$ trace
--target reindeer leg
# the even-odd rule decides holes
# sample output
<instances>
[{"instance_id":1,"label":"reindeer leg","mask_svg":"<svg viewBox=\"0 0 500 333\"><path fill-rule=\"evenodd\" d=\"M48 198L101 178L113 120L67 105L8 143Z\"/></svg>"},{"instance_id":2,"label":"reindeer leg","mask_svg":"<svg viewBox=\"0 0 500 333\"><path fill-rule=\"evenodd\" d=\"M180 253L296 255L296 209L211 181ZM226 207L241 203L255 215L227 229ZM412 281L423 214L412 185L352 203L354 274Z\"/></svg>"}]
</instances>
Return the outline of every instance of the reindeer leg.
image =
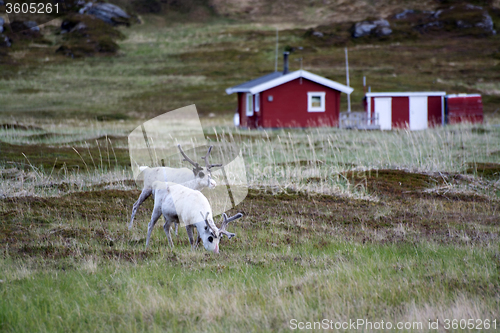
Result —
<instances>
[{"instance_id":1,"label":"reindeer leg","mask_svg":"<svg viewBox=\"0 0 500 333\"><path fill-rule=\"evenodd\" d=\"M174 226L171 227L174 229L176 237L177 235L178 237L178 227L179 223L176 222Z\"/></svg>"},{"instance_id":2,"label":"reindeer leg","mask_svg":"<svg viewBox=\"0 0 500 333\"><path fill-rule=\"evenodd\" d=\"M152 193L152 189L145 189L147 188L143 189L138 199L134 204L133 206L131 218L128 228L131 229L133 225L134 218L139 207Z\"/></svg>"},{"instance_id":3,"label":"reindeer leg","mask_svg":"<svg viewBox=\"0 0 500 333\"><path fill-rule=\"evenodd\" d=\"M164 214L165 221L166 221L163 227L164 230L168 240L170 247L173 248L174 246L171 236L170 232L171 224L174 223L175 223L174 218L173 218L170 216Z\"/></svg>"},{"instance_id":4,"label":"reindeer leg","mask_svg":"<svg viewBox=\"0 0 500 333\"><path fill-rule=\"evenodd\" d=\"M191 246L193 250L196 248L195 243L194 245L193 230L193 224L192 226L191 224L186 226L186 229Z\"/></svg>"},{"instance_id":5,"label":"reindeer leg","mask_svg":"<svg viewBox=\"0 0 500 333\"><path fill-rule=\"evenodd\" d=\"M147 239L146 242L146 250L148 246L151 234L152 231L157 221L162 214L161 209L161 207L157 206L159 207L154 207L152 215L151 220L148 225Z\"/></svg>"}]
</instances>

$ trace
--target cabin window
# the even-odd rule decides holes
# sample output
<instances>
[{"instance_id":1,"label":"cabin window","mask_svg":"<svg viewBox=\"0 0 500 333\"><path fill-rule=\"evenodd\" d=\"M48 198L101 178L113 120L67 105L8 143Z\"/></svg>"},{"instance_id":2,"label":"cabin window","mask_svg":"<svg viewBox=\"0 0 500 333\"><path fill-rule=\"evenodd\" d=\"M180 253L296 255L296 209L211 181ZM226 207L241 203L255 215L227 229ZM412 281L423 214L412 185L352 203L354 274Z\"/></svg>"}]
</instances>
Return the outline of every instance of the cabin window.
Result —
<instances>
[{"instance_id":1,"label":"cabin window","mask_svg":"<svg viewBox=\"0 0 500 333\"><path fill-rule=\"evenodd\" d=\"M255 97L255 112L259 112L260 110L260 94L258 93L254 95Z\"/></svg>"},{"instance_id":2,"label":"cabin window","mask_svg":"<svg viewBox=\"0 0 500 333\"><path fill-rule=\"evenodd\" d=\"M308 112L325 112L325 92L308 92Z\"/></svg>"},{"instance_id":3,"label":"cabin window","mask_svg":"<svg viewBox=\"0 0 500 333\"><path fill-rule=\"evenodd\" d=\"M246 116L253 116L254 112L253 105L253 95L249 93L247 93L246 96Z\"/></svg>"}]
</instances>

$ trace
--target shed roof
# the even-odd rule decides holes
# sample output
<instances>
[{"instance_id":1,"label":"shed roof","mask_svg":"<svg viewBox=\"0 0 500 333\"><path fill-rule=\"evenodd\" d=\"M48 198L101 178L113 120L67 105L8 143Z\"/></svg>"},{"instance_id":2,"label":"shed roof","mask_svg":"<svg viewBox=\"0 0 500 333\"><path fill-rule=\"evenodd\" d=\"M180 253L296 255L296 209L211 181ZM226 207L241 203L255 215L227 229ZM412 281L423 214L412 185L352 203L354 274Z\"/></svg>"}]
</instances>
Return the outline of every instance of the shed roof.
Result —
<instances>
[{"instance_id":1,"label":"shed roof","mask_svg":"<svg viewBox=\"0 0 500 333\"><path fill-rule=\"evenodd\" d=\"M226 89L226 94L231 94L237 92L242 92L254 94L258 93L288 82L301 77L325 86L347 94L352 94L353 88L344 85L309 72L304 70L299 70L285 74L281 72L275 72L241 84L230 88Z\"/></svg>"},{"instance_id":2,"label":"shed roof","mask_svg":"<svg viewBox=\"0 0 500 333\"><path fill-rule=\"evenodd\" d=\"M462 97L466 98L473 97L481 97L481 95L479 94L468 94L461 93L457 94L450 94L445 97L451 98Z\"/></svg>"},{"instance_id":3,"label":"shed roof","mask_svg":"<svg viewBox=\"0 0 500 333\"><path fill-rule=\"evenodd\" d=\"M442 92L438 91L436 92L381 92L371 93L373 92L366 93L366 97L400 97L421 96L445 96L447 92Z\"/></svg>"}]
</instances>

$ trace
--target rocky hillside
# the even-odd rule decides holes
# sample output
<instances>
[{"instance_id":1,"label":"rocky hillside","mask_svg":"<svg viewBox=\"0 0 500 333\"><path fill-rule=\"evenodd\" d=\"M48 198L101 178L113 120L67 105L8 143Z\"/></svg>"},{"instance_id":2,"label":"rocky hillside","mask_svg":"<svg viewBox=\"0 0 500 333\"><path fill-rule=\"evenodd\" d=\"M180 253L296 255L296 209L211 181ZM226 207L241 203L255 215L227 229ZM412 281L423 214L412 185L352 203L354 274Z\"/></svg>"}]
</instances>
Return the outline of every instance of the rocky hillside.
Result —
<instances>
[{"instance_id":1,"label":"rocky hillside","mask_svg":"<svg viewBox=\"0 0 500 333\"><path fill-rule=\"evenodd\" d=\"M500 0L426 0L422 1L372 0L296 0L280 2L268 0L138 0L131 1L118 0L109 0L137 15L154 15L163 17L167 22L198 22L220 17L240 22L253 22L278 25L282 28L309 28L308 35L324 43L332 45L344 45L353 39L369 42L374 39L395 40L415 39L423 35L432 36L450 35L461 36L486 37L495 35L500 28Z\"/></svg>"},{"instance_id":2,"label":"rocky hillside","mask_svg":"<svg viewBox=\"0 0 500 333\"><path fill-rule=\"evenodd\" d=\"M491 6L485 7L464 2L457 4L443 4L433 10L423 10L407 9L394 13L386 18L376 17L358 21L325 24L310 28L305 36L319 43L336 46L343 46L351 42L370 42L378 40L391 40L395 41L416 40L420 38L447 37L468 37L485 38L497 35L500 24L500 9Z\"/></svg>"},{"instance_id":3,"label":"rocky hillside","mask_svg":"<svg viewBox=\"0 0 500 333\"><path fill-rule=\"evenodd\" d=\"M287 1L253 0L211 0L216 12L227 17L243 19L260 22L270 22L294 24L307 24L312 25L350 21L364 19L368 17L375 17L386 18L396 12L410 8L418 10L434 10L439 4L432 0L415 1L411 0L406 1L390 0L384 1L362 0L299 0Z\"/></svg>"},{"instance_id":4,"label":"rocky hillside","mask_svg":"<svg viewBox=\"0 0 500 333\"><path fill-rule=\"evenodd\" d=\"M140 14L153 14L166 15L173 19L177 17L187 20L191 19L198 20L216 16L220 16L236 20L267 23L278 23L303 27L363 20L370 17L386 19L405 10L424 11L435 11L444 6L451 6L465 2L460 0L363 0L296 0L284 1L262 0L132 0L109 0L129 11L134 11ZM470 4L488 8L493 7L500 8L500 0L470 0Z\"/></svg>"}]
</instances>

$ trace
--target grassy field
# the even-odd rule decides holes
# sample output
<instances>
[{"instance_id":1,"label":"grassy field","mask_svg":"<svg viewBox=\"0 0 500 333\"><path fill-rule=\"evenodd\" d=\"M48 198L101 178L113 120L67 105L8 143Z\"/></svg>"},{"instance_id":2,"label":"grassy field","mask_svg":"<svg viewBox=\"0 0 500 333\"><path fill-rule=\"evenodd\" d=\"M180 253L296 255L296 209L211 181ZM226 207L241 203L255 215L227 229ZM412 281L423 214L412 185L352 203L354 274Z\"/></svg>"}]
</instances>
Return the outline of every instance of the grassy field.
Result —
<instances>
[{"instance_id":1,"label":"grassy field","mask_svg":"<svg viewBox=\"0 0 500 333\"><path fill-rule=\"evenodd\" d=\"M2 330L14 331L288 331L291 320L306 321L363 319L377 321L424 323L438 318L444 326L444 319L498 319L500 277L499 218L500 200L499 165L495 163L500 147L499 128L466 126L412 133L404 131L387 133L326 130L251 132L206 124L207 137L221 142L230 133L239 141L248 168L249 196L231 212L243 212L246 218L232 226L238 237L222 243L219 257L201 250L191 251L184 230L174 240L176 249L170 250L161 228L155 229L151 248L145 251L146 223L152 207L151 199L139 212L135 229L126 228L132 204L139 195L128 169L123 139L123 123L118 122L110 128L114 141L108 140L108 156L98 126L86 130L67 127L44 137L44 129L4 129L1 136L10 142L1 144L12 150L7 160L3 161L0 209L1 215L2 269L0 280ZM61 160L43 168L43 162L51 159L49 152ZM38 152L22 155L27 146Z\"/></svg>"},{"instance_id":2,"label":"grassy field","mask_svg":"<svg viewBox=\"0 0 500 333\"><path fill-rule=\"evenodd\" d=\"M329 129L257 131L236 130L230 126L236 97L225 95L225 88L273 70L275 28L271 26L218 21L205 24L171 25L159 20L123 30L127 38L120 42L121 54L113 58L99 57L74 60L55 55L50 48L32 46L32 50L12 55L18 62L15 66L0 65L0 180L0 330L8 332L133 332L137 331L262 332L291 331L294 318L298 322L366 320L372 322L411 323L411 327L400 331L449 331L445 320L495 320L500 328L500 130L498 124L498 61L490 54L500 47L500 39L434 39L393 43L376 42L349 46L355 101L362 98L361 76L366 75L373 90L445 90L449 92L483 92L488 124L454 126L423 131L364 132ZM145 249L146 228L152 206L151 198L138 212L134 229L125 227L139 192L131 175L126 135L147 118L193 103L197 105L206 137L214 143L234 138L243 152L250 189L247 198L229 213L243 212L246 216L229 227L238 237L222 240L220 256L198 249L192 252L184 230L174 237L175 249L169 249L163 230L155 228L149 250ZM306 29L282 30L280 45L303 46L303 51L292 55L292 69L298 68L297 57L304 57L304 68L342 83L344 79L343 48L315 44L302 36ZM430 330L427 323L438 320L440 329ZM362 327L346 331L383 331Z\"/></svg>"}]
</instances>

